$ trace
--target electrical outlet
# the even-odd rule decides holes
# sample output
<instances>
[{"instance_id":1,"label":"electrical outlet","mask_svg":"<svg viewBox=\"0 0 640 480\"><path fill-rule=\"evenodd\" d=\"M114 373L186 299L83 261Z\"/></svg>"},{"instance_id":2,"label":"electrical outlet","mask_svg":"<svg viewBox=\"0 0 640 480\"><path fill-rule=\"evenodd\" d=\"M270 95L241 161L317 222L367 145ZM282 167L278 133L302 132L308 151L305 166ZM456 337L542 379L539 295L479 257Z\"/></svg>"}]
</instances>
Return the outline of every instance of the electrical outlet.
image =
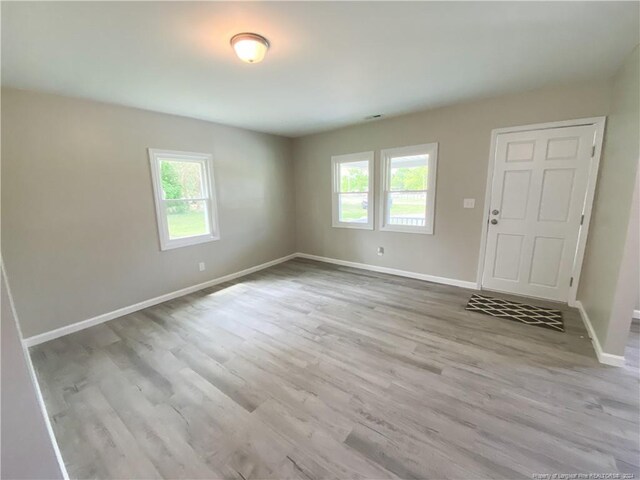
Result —
<instances>
[{"instance_id":1,"label":"electrical outlet","mask_svg":"<svg viewBox=\"0 0 640 480\"><path fill-rule=\"evenodd\" d=\"M200 262L199 265L199 271L201 271L201 272L205 270L205 264L204 262Z\"/></svg>"},{"instance_id":2,"label":"electrical outlet","mask_svg":"<svg viewBox=\"0 0 640 480\"><path fill-rule=\"evenodd\" d=\"M475 199L473 198L465 198L463 201L463 208L471 209L475 208Z\"/></svg>"},{"instance_id":3,"label":"electrical outlet","mask_svg":"<svg viewBox=\"0 0 640 480\"><path fill-rule=\"evenodd\" d=\"M384 247L380 247L382 246L378 247L377 251L377 255L380 256L384 255Z\"/></svg>"}]
</instances>

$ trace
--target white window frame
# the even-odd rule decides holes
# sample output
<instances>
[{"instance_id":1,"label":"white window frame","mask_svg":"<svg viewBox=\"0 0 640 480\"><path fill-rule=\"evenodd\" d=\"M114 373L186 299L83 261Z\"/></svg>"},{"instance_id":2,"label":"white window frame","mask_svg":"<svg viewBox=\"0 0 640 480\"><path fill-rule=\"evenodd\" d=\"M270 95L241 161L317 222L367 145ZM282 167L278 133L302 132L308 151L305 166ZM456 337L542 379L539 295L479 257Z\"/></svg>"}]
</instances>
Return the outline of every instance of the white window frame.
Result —
<instances>
[{"instance_id":1,"label":"white window frame","mask_svg":"<svg viewBox=\"0 0 640 480\"><path fill-rule=\"evenodd\" d=\"M213 168L212 154L165 150L148 148L150 162L158 228L161 251L213 241L220 240ZM203 235L199 235L174 239L170 239L167 219L166 206L167 200L163 198L160 163L160 159L172 159L182 162L194 162L202 164L203 177L203 197L191 200L205 201L206 217L208 222L210 233Z\"/></svg>"},{"instance_id":2,"label":"white window frame","mask_svg":"<svg viewBox=\"0 0 640 480\"><path fill-rule=\"evenodd\" d=\"M381 150L380 210L379 215L379 225L381 231L406 233L433 234L434 230L436 187L438 143L433 143L393 148ZM391 159L397 157L416 155L421 155L428 154L428 176L426 213L425 226L408 226L387 224L387 208L388 204L387 200L390 192L390 175Z\"/></svg>"},{"instance_id":3,"label":"white window frame","mask_svg":"<svg viewBox=\"0 0 640 480\"><path fill-rule=\"evenodd\" d=\"M374 226L374 196L373 192L374 188L374 151L372 151L332 156L331 160L332 176L332 227L373 230ZM368 219L368 223L352 222L344 222L339 220L339 194L345 194L345 192L340 192L340 173L339 175L340 164L368 161L368 172L369 178L367 195L368 203L367 207ZM366 192L357 192L361 194Z\"/></svg>"}]
</instances>

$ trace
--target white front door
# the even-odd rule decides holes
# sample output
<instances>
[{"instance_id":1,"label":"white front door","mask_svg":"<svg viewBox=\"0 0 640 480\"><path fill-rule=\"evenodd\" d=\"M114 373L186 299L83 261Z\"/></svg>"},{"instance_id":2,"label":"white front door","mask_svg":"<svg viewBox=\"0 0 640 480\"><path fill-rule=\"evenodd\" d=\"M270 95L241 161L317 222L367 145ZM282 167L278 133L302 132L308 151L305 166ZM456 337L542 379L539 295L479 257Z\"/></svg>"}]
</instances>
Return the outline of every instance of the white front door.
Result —
<instances>
[{"instance_id":1,"label":"white front door","mask_svg":"<svg viewBox=\"0 0 640 480\"><path fill-rule=\"evenodd\" d=\"M559 301L567 301L573 267L584 208L596 129L593 125L505 133L497 135L495 146L495 163L492 183L488 230L482 286L487 289Z\"/></svg>"}]
</instances>

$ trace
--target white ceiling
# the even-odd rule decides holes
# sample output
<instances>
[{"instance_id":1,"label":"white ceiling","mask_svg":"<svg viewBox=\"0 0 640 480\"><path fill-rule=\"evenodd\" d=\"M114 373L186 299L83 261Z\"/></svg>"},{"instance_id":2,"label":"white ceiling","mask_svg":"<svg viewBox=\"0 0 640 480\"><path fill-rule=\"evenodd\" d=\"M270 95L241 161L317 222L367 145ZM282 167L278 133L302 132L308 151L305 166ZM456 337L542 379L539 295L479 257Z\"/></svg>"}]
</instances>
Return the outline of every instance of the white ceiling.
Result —
<instances>
[{"instance_id":1,"label":"white ceiling","mask_svg":"<svg viewBox=\"0 0 640 480\"><path fill-rule=\"evenodd\" d=\"M612 75L639 40L639 2L285 2L261 3L219 2L2 2L2 85L60 93L214 121L287 136L297 136L363 121L364 116L381 113L387 116L478 98L579 80L605 78ZM249 30L266 36L273 44L264 62L253 66L239 62L229 44L231 35Z\"/></svg>"}]
</instances>

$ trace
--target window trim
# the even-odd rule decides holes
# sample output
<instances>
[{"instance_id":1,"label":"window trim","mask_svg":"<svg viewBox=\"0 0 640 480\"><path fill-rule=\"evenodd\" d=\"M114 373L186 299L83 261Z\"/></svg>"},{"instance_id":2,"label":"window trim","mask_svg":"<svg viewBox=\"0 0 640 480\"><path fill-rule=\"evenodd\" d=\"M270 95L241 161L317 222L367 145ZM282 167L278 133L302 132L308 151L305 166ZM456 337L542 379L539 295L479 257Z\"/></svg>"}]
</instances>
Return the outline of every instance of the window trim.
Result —
<instances>
[{"instance_id":1,"label":"window trim","mask_svg":"<svg viewBox=\"0 0 640 480\"><path fill-rule=\"evenodd\" d=\"M149 148L148 152L151 170L155 205L160 247L162 251L209 242L220 239L215 183L213 169L213 159L211 154L168 150ZM206 205L207 217L210 229L210 233L203 235L171 239L169 235L166 210L166 204L167 200L163 198L163 194L159 164L160 159L174 159L178 161L190 161L202 164L205 178L204 187L208 196L197 200L204 200Z\"/></svg>"},{"instance_id":2,"label":"window trim","mask_svg":"<svg viewBox=\"0 0 640 480\"><path fill-rule=\"evenodd\" d=\"M392 232L426 234L432 235L434 231L436 186L437 168L438 142L432 143L384 149L380 153L381 163L380 186L379 199L380 203L379 214L379 226L381 231ZM389 184L391 159L395 157L424 154L429 154L428 161L428 167L427 204L427 211L424 227L411 226L391 225L386 224L387 210L387 199L390 192Z\"/></svg>"},{"instance_id":3,"label":"window trim","mask_svg":"<svg viewBox=\"0 0 640 480\"><path fill-rule=\"evenodd\" d=\"M363 152L331 156L331 162L332 174L331 178L332 182L332 227L339 228L346 228L370 230L374 229L374 163L374 151ZM368 223L350 222L344 222L339 220L338 210L339 206L339 194L345 192L340 192L339 188L340 182L339 168L341 164L359 162L368 160L368 172L369 176L367 196L368 205L367 209L368 217Z\"/></svg>"}]
</instances>

